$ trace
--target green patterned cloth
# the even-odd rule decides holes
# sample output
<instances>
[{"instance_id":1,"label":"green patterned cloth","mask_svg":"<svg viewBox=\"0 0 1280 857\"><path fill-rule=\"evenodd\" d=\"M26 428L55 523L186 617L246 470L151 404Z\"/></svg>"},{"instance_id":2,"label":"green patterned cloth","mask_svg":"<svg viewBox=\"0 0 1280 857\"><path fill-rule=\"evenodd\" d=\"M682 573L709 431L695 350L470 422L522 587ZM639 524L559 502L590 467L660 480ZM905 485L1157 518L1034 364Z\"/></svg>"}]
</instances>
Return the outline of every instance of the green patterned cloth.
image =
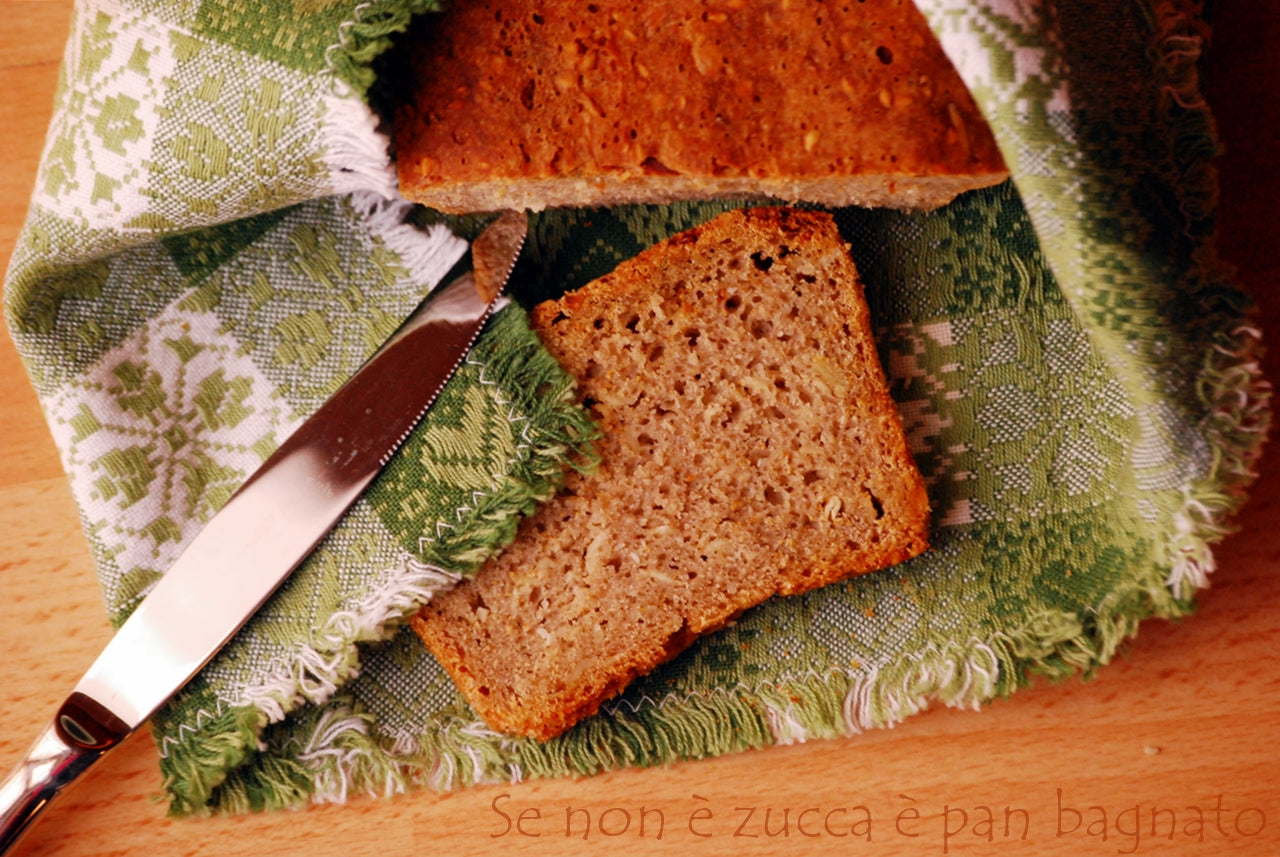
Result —
<instances>
[{"instance_id":1,"label":"green patterned cloth","mask_svg":"<svg viewBox=\"0 0 1280 857\"><path fill-rule=\"evenodd\" d=\"M593 428L572 403L572 385L529 332L521 304L581 284L664 236L707 219L723 204L538 214L518 274L520 301L500 313L433 413L379 481L256 619L152 724L173 812L240 811L491 780L582 773L836 735L892 724L933 703L970 707L1020 688L1034 675L1086 674L1109 661L1143 618L1187 615L1213 567L1211 548L1241 501L1268 424L1267 383L1258 375L1259 332L1214 250L1215 136L1198 80L1206 29L1189 1L917 0L996 131L1014 179L928 215L844 209L835 213L866 281L882 357L935 508L933 550L906 565L796 598L771 601L645 679L568 734L543 745L486 730L402 621L511 538L517 518L555 490L566 467L589 464ZM377 57L427 0L80 0L75 12L53 118L29 214L6 280L6 317L56 436L99 570L108 616L120 623L194 533L278 442L326 397L464 255L467 229L399 201L369 94Z\"/></svg>"}]
</instances>

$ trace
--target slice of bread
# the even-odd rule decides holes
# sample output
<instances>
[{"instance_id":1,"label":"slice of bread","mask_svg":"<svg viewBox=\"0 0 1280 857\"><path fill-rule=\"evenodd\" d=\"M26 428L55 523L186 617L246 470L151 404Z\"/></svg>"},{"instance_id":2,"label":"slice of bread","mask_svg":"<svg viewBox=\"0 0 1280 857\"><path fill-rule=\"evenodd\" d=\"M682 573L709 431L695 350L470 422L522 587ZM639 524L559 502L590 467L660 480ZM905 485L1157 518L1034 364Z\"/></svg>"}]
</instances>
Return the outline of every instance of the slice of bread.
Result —
<instances>
[{"instance_id":1,"label":"slice of bread","mask_svg":"<svg viewBox=\"0 0 1280 857\"><path fill-rule=\"evenodd\" d=\"M926 549L929 504L877 357L858 275L829 214L780 208L732 211L651 248L576 292L534 308L533 321L550 350L581 383L581 392L603 429L598 472L572 476L565 491L523 522L516 542L468 581L430 602L412 624L484 720L494 729L546 739L567 729L633 680L767 597L796 593L903 561Z\"/></svg>"},{"instance_id":2,"label":"slice of bread","mask_svg":"<svg viewBox=\"0 0 1280 857\"><path fill-rule=\"evenodd\" d=\"M405 46L411 68L393 125L402 196L450 213L737 197L772 197L781 201L925 209L944 204L962 191L1001 182L1008 174L987 123L912 0L862 0L838 3L663 0L607 0L553 4L516 0L454 0L443 14L423 16Z\"/></svg>"}]
</instances>

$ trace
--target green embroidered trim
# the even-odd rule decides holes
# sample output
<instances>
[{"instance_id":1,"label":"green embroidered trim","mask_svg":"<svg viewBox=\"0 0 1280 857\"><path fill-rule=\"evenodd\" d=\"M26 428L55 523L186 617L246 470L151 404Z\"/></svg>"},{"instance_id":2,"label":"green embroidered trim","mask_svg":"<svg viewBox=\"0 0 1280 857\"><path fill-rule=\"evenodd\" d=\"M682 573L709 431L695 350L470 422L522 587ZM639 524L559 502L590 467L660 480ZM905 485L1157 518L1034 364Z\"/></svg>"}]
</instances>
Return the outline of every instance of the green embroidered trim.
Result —
<instances>
[{"instance_id":1,"label":"green embroidered trim","mask_svg":"<svg viewBox=\"0 0 1280 857\"><path fill-rule=\"evenodd\" d=\"M312 706L299 710L284 729L289 733L286 752L265 756L266 764L235 767L209 796L208 800L194 808L206 814L212 806L220 813L260 812L291 808L326 794L332 800L343 800L350 793L373 793L377 785L382 795L402 790L403 784L394 765L369 737L364 719L346 713L342 705L331 705L322 710ZM273 732L282 730L278 725L267 729L260 738L270 743ZM176 804L171 809L171 817L184 814Z\"/></svg>"},{"instance_id":2,"label":"green embroidered trim","mask_svg":"<svg viewBox=\"0 0 1280 857\"><path fill-rule=\"evenodd\" d=\"M353 13L338 29L338 40L324 53L325 62L334 76L360 94L366 94L378 76L372 65L392 45L394 36L405 31L413 17L424 13L441 11L443 4L437 0L383 0L383 2L362 3L356 7Z\"/></svg>"},{"instance_id":3,"label":"green embroidered trim","mask_svg":"<svg viewBox=\"0 0 1280 857\"><path fill-rule=\"evenodd\" d=\"M528 327L527 313L515 303L495 316L460 371L468 383L453 385L485 400L484 389L499 386L503 394L495 402L513 426L518 426L519 449L491 451L495 444L475 433L483 427L465 415L472 402L443 395L435 407L437 425L453 416L460 421L445 443L439 443L431 425L411 436L370 493L370 500L390 531L400 536L403 548L425 563L460 573L470 573L514 538L518 521L562 486L566 466L589 471L597 461L593 445L600 432L574 398L576 381L559 366ZM466 495L465 501L437 511L432 494ZM465 484L473 471L480 481Z\"/></svg>"},{"instance_id":4,"label":"green embroidered trim","mask_svg":"<svg viewBox=\"0 0 1280 857\"><path fill-rule=\"evenodd\" d=\"M164 789L170 799L170 815L200 814L210 803L216 788L224 779L222 772L237 769L257 752L259 735L265 722L265 716L258 710L247 706L221 707L201 678L197 677L178 697L185 709L205 713L194 720L201 731L202 741L191 740L192 733L184 733L177 739L165 736L159 739L160 763ZM209 776L212 771L220 772L215 776ZM160 738L160 730L152 729Z\"/></svg>"}]
</instances>

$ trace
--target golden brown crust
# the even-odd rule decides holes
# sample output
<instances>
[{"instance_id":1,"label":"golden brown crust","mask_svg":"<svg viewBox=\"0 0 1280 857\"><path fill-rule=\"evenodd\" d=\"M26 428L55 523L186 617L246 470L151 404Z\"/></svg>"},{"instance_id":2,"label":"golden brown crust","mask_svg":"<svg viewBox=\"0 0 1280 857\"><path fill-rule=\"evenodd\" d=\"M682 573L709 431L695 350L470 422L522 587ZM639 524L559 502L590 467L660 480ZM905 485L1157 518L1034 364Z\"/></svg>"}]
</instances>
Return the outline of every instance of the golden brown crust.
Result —
<instances>
[{"instance_id":1,"label":"golden brown crust","mask_svg":"<svg viewBox=\"0 0 1280 857\"><path fill-rule=\"evenodd\" d=\"M531 316L549 351L575 376L603 431L599 472L590 477L571 475L566 489L522 523L517 541L469 581L432 601L412 624L491 728L546 739L562 732L638 677L769 596L800 592L905 560L927 548L928 502L875 353L867 309L855 271L830 215L786 209L735 211L657 245L561 301L539 305Z\"/></svg>"},{"instance_id":2,"label":"golden brown crust","mask_svg":"<svg viewBox=\"0 0 1280 857\"><path fill-rule=\"evenodd\" d=\"M449 212L668 201L681 198L772 196L787 201L928 208L942 204L964 190L996 183L1008 176L994 139L962 82L911 0L868 0L846 3L655 0L549 4L487 0L455 0L448 13L426 18L412 44L411 93L397 111L394 131L403 196Z\"/></svg>"}]
</instances>

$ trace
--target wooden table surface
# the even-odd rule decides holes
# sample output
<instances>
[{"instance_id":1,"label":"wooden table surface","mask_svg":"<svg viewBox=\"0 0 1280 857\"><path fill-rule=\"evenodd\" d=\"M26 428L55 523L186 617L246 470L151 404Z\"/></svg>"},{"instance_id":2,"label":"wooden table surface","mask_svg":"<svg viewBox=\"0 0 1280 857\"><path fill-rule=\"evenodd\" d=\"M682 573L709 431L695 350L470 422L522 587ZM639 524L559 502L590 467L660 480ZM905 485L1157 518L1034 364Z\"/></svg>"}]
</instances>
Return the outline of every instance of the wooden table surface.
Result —
<instances>
[{"instance_id":1,"label":"wooden table surface","mask_svg":"<svg viewBox=\"0 0 1280 857\"><path fill-rule=\"evenodd\" d=\"M1217 550L1219 566L1198 615L1179 623L1149 621L1121 658L1092 681L1037 686L978 711L929 710L892 730L649 770L619 772L585 780L486 787L445 795L427 792L270 815L176 821L165 818L152 738L136 734L55 804L16 849L22 855L362 855L631 853L929 855L947 854L1092 855L1097 854L1280 855L1280 543L1275 536L1280 498L1280 451L1272 448L1235 534ZM6 332L0 337L0 769L9 770L109 636L90 559L57 455ZM1271 0L1222 0L1217 5L1210 94L1224 139L1221 249L1260 304L1264 329L1280 340L1280 289L1275 202L1280 196L1280 11ZM8 259L23 218L46 126L70 11L70 0L0 0L0 125L6 141L0 168L0 259ZM1271 377L1280 377L1280 359L1268 358Z\"/></svg>"}]
</instances>

